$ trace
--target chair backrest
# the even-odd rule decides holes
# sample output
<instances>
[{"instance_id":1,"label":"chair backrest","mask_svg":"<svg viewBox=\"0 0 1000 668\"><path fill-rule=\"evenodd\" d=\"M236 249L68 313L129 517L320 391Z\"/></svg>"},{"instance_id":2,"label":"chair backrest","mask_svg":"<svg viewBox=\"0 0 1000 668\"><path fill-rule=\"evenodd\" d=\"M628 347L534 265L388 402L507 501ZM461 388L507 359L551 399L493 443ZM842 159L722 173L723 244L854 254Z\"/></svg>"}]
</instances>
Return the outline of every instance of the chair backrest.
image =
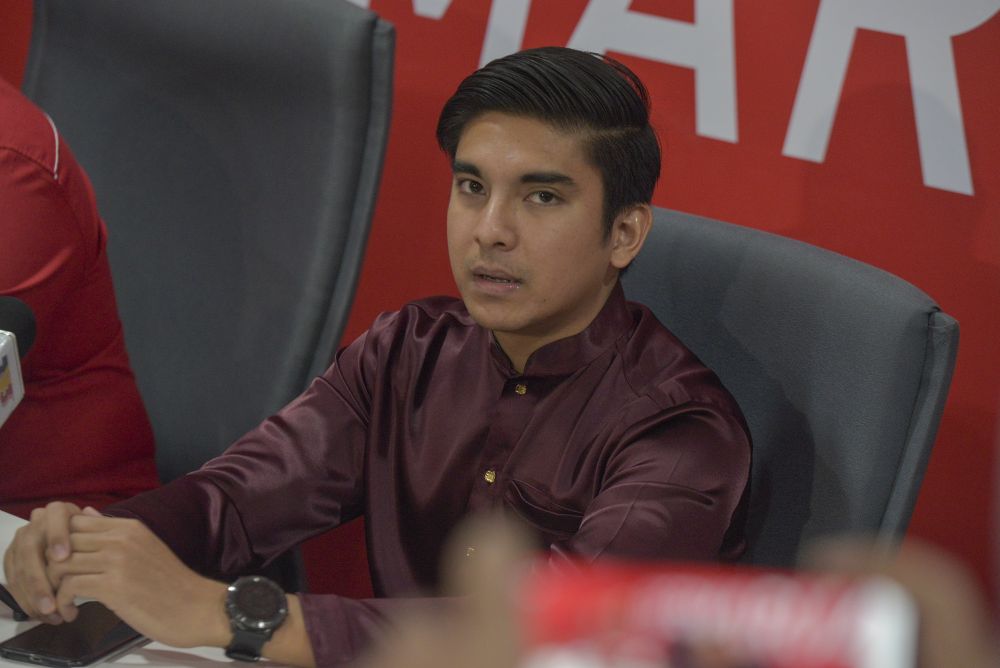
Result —
<instances>
[{"instance_id":1,"label":"chair backrest","mask_svg":"<svg viewBox=\"0 0 1000 668\"><path fill-rule=\"evenodd\" d=\"M339 341L352 300L368 234L387 139L392 89L394 29L372 13L342 0L286 0L279 2L236 0L36 0L34 28L23 89L48 112L90 176L109 232L109 256L130 357L155 429L160 474L166 481L197 467L298 393L327 366Z\"/></svg>"},{"instance_id":2,"label":"chair backrest","mask_svg":"<svg viewBox=\"0 0 1000 668\"><path fill-rule=\"evenodd\" d=\"M933 444L957 354L958 324L925 294L904 280L871 266L810 245L765 232L667 210L654 209L654 226L642 252L623 278L628 298L644 304L715 372L738 401L747 418L754 443L746 562L772 566L791 566L802 544L827 533L860 532L873 535L886 546L895 546L905 532Z\"/></svg>"}]
</instances>

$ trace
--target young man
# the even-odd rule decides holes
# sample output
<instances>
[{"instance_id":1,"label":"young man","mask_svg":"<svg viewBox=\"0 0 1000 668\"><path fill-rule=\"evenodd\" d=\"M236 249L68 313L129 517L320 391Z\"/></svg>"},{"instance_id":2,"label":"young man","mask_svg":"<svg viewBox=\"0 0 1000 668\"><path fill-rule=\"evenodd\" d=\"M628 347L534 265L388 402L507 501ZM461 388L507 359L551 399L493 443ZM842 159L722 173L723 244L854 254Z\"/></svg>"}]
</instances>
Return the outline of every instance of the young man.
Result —
<instances>
[{"instance_id":1,"label":"young man","mask_svg":"<svg viewBox=\"0 0 1000 668\"><path fill-rule=\"evenodd\" d=\"M750 457L749 437L739 409L715 377L641 306L626 303L617 276L639 252L651 223L650 199L660 168L659 146L649 123L647 94L636 76L616 62L565 48L529 50L493 62L466 79L441 112L437 137L455 172L447 220L450 259L462 300L432 297L379 317L368 332L338 354L334 363L303 395L196 473L110 509L111 518L57 503L39 512L6 553L5 568L14 593L29 612L54 622L74 618L73 596L97 597L146 635L169 644L229 646L236 656L262 654L284 663L331 665L352 660L384 619L402 608L439 603L412 600L435 592L439 555L449 530L471 512L503 512L524 521L553 560L609 557L733 559L743 550L742 518ZM364 513L376 600L356 601L334 596L275 594L263 584L240 582L227 610L226 585L208 578L252 570L306 538ZM245 630L247 614L276 627L273 634ZM240 610L246 592L270 603L254 611Z\"/></svg>"}]
</instances>

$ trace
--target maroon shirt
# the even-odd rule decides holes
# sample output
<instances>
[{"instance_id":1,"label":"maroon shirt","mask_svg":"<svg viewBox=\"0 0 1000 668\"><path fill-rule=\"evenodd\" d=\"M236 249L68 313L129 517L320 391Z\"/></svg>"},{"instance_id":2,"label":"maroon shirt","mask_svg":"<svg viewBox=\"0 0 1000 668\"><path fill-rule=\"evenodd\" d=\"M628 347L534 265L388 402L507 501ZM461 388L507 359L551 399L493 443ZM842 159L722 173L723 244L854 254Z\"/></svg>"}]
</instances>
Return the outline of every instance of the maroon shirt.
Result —
<instances>
[{"instance_id":1,"label":"maroon shirt","mask_svg":"<svg viewBox=\"0 0 1000 668\"><path fill-rule=\"evenodd\" d=\"M14 87L0 79L0 294L14 296L29 304L37 321L37 338L22 364L26 396L0 430L0 509L27 517L31 509L54 499L101 506L158 485L154 459L153 433L129 365L106 253L107 230L99 216L90 182L49 119Z\"/></svg>"},{"instance_id":2,"label":"maroon shirt","mask_svg":"<svg viewBox=\"0 0 1000 668\"><path fill-rule=\"evenodd\" d=\"M397 313L380 316L368 332L338 354L335 364L300 397L200 470L164 488L120 504L116 514L133 514L143 520L193 567L212 574L247 568L335 525L364 513L374 588L378 597L420 597L434 593L442 546L450 530L469 512L505 509L529 524L552 553L590 560L602 557L693 559L732 559L743 551L742 510L750 463L750 439L738 407L716 378L642 306L627 303L618 285L594 322L581 334L546 345L530 356L523 375L516 372L489 332L478 326L456 298L434 298L410 304ZM307 627L318 664L329 665L353 658L386 613L414 602L383 600L353 601L334 595L302 595Z\"/></svg>"}]
</instances>

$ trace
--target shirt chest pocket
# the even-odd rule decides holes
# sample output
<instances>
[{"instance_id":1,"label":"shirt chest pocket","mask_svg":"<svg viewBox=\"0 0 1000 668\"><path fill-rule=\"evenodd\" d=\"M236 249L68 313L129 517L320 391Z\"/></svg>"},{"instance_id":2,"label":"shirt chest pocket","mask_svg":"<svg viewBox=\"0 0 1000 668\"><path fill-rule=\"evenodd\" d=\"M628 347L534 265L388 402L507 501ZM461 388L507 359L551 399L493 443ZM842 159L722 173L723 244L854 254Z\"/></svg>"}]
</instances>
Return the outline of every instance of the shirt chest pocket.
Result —
<instances>
[{"instance_id":1,"label":"shirt chest pocket","mask_svg":"<svg viewBox=\"0 0 1000 668\"><path fill-rule=\"evenodd\" d=\"M556 502L544 491L528 483L516 480L511 480L504 492L504 505L545 539L547 543L568 538L577 533L583 518L583 513Z\"/></svg>"}]
</instances>

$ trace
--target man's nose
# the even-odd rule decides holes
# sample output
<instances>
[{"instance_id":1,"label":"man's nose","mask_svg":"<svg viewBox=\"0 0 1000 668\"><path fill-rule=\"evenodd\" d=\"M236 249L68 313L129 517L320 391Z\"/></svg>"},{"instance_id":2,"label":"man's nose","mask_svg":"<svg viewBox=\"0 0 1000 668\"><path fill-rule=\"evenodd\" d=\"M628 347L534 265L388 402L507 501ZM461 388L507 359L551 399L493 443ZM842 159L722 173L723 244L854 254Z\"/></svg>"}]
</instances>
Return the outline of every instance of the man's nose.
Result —
<instances>
[{"instance_id":1,"label":"man's nose","mask_svg":"<svg viewBox=\"0 0 1000 668\"><path fill-rule=\"evenodd\" d=\"M483 247L500 247L508 249L513 248L516 244L516 214L515 207L504 198L492 197L480 211L475 230L476 241Z\"/></svg>"}]
</instances>

